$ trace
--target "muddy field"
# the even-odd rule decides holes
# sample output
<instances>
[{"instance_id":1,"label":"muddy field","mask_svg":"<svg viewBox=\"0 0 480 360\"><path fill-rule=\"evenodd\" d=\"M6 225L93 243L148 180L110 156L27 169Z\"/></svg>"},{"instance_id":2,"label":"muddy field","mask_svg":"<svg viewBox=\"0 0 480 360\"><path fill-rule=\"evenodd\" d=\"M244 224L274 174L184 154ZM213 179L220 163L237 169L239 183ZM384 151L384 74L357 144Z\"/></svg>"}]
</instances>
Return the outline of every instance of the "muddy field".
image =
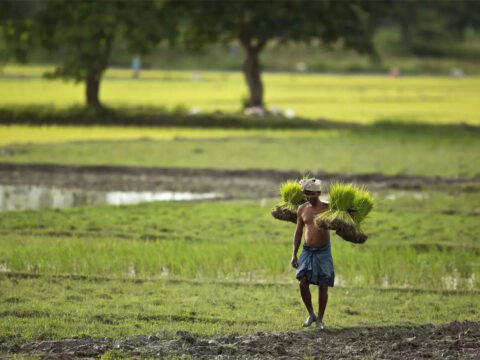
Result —
<instances>
[{"instance_id":1,"label":"muddy field","mask_svg":"<svg viewBox=\"0 0 480 360\"><path fill-rule=\"evenodd\" d=\"M36 341L22 345L18 344L0 347L0 353L27 355L56 359L75 358L97 358L105 354L120 357L125 355L132 358L161 357L171 358L181 356L203 359L303 359L307 358L328 359L478 359L480 355L480 322L464 321L441 325L430 324L414 327L405 326L352 328L325 330L312 330L278 333L274 334L258 332L248 336L231 336L211 339L199 338L189 332L178 332L178 339L172 340L162 339L158 337L141 335L136 337L117 340L108 338L79 338L54 341Z\"/></svg>"},{"instance_id":2,"label":"muddy field","mask_svg":"<svg viewBox=\"0 0 480 360\"><path fill-rule=\"evenodd\" d=\"M332 328L321 331L313 330L301 330L293 332L267 333L258 332L247 336L232 335L219 338L202 338L190 332L177 332L177 339L166 339L159 334L155 336L141 335L136 337L119 339L87 337L66 339L54 341L40 339L27 343L19 343L13 338L0 338L0 358L13 358L17 355L57 359L78 358L96 359L105 354L112 358L126 356L134 358L172 358L179 357L207 359L307 359L311 358L326 359L480 359L480 322L463 321L446 324L428 324L420 326L362 327L350 328ZM224 170L120 167L83 167L48 165L28 165L0 164L0 184L19 185L39 184L68 188L85 188L99 190L189 190L195 192L219 191L229 198L264 198L277 196L279 183L289 179L302 177L302 173L291 171L259 170ZM403 176L392 176L377 174L357 175L318 173L312 175L327 181L335 179L365 184L372 188L419 189L432 185L471 184L478 186L480 179L437 177Z\"/></svg>"},{"instance_id":3,"label":"muddy field","mask_svg":"<svg viewBox=\"0 0 480 360\"><path fill-rule=\"evenodd\" d=\"M286 180L300 178L304 175L297 171L261 170L227 170L172 168L159 168L104 166L72 166L33 164L0 164L0 185L36 185L53 186L61 188L81 188L95 190L141 191L169 191L218 192L224 194L224 198L265 198L278 196L278 185ZM325 181L338 180L368 185L370 189L386 188L405 189L421 189L426 186L453 184L470 184L480 182L480 178L442 177L372 174L360 174L354 175L348 174L317 172L310 172L309 174Z\"/></svg>"}]
</instances>

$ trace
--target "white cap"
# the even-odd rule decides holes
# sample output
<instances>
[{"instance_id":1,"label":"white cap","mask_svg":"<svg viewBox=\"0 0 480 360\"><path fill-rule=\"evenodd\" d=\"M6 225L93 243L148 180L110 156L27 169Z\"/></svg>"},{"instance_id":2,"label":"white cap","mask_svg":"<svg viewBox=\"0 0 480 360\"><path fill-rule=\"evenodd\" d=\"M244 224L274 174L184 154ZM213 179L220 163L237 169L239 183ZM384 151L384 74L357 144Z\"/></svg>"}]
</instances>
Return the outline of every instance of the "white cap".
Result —
<instances>
[{"instance_id":1,"label":"white cap","mask_svg":"<svg viewBox=\"0 0 480 360\"><path fill-rule=\"evenodd\" d=\"M311 179L304 179L300 180L300 187L301 185L303 191L307 190L308 191L321 191L322 189L322 184L321 180L313 178L309 178Z\"/></svg>"}]
</instances>

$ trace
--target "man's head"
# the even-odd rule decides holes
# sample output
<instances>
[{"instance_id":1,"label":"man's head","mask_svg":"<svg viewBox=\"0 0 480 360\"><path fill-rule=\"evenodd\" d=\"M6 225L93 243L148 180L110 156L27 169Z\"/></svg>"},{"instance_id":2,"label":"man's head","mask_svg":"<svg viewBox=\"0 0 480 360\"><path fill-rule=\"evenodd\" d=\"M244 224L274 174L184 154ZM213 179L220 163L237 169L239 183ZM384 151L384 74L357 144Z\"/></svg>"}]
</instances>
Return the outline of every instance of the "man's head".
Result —
<instances>
[{"instance_id":1,"label":"man's head","mask_svg":"<svg viewBox=\"0 0 480 360\"><path fill-rule=\"evenodd\" d=\"M304 179L300 180L300 186L301 186L304 193L306 195L307 201L313 205L315 205L318 203L320 194L321 194L322 184L321 180L313 178L309 178L311 179Z\"/></svg>"}]
</instances>

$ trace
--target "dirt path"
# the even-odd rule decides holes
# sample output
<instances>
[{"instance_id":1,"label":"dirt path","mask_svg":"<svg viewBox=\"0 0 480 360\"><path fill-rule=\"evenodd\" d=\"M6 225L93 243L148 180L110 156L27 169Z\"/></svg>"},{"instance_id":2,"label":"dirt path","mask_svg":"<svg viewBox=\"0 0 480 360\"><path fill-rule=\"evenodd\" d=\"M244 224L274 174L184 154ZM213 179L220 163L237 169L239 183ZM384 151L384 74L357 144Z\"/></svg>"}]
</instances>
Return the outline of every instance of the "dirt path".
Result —
<instances>
[{"instance_id":1,"label":"dirt path","mask_svg":"<svg viewBox=\"0 0 480 360\"><path fill-rule=\"evenodd\" d=\"M438 325L430 324L413 327L405 326L353 328L326 330L308 330L273 334L260 332L246 336L231 336L212 339L200 338L188 332L178 332L179 339L173 340L161 339L155 336L140 336L118 340L107 338L94 338L66 339L55 341L36 341L22 345L0 346L0 353L12 355L16 354L40 356L51 358L97 358L108 351L121 353L132 358L189 356L200 359L303 359L307 358L328 359L458 359L480 359L480 322L464 321Z\"/></svg>"},{"instance_id":2,"label":"dirt path","mask_svg":"<svg viewBox=\"0 0 480 360\"><path fill-rule=\"evenodd\" d=\"M227 170L205 169L129 167L109 166L73 166L38 164L18 164L0 163L0 185L37 185L52 186L64 188L84 188L94 190L117 191L184 191L188 189L192 192L222 192L226 197L239 198L274 197L278 195L278 188L281 183L289 179L301 178L303 174L297 171L267 170ZM467 184L480 182L480 178L438 177L374 174L348 174L316 172L310 174L325 181L338 180L365 184L372 188L420 189L425 186L448 184Z\"/></svg>"}]
</instances>

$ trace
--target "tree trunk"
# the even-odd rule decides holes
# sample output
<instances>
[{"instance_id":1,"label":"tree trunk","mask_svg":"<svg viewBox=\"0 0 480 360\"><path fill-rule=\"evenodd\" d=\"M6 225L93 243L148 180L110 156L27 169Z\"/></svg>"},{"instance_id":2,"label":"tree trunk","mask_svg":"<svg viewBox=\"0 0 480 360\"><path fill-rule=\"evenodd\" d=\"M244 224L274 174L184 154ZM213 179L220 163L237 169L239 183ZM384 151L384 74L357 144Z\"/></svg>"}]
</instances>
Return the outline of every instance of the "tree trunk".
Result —
<instances>
[{"instance_id":1,"label":"tree trunk","mask_svg":"<svg viewBox=\"0 0 480 360\"><path fill-rule=\"evenodd\" d=\"M112 36L107 37L105 43L104 48L99 50L98 57L101 61L101 66L94 67L87 69L86 82L86 98L88 107L98 108L102 107L99 99L99 95L100 83L103 73L107 67L111 52L113 41L113 34Z\"/></svg>"},{"instance_id":2,"label":"tree trunk","mask_svg":"<svg viewBox=\"0 0 480 360\"><path fill-rule=\"evenodd\" d=\"M411 25L407 22L401 19L400 23L400 27L402 39L406 48L408 52L410 52L414 51L414 47L412 41L411 31L410 27Z\"/></svg>"},{"instance_id":3,"label":"tree trunk","mask_svg":"<svg viewBox=\"0 0 480 360\"><path fill-rule=\"evenodd\" d=\"M86 99L88 107L94 107L98 108L102 106L101 105L99 99L99 95L100 79L101 75L93 71L88 71L86 78Z\"/></svg>"},{"instance_id":4,"label":"tree trunk","mask_svg":"<svg viewBox=\"0 0 480 360\"><path fill-rule=\"evenodd\" d=\"M245 77L249 90L249 100L247 106L249 107L254 106L258 106L263 107L263 86L260 73L259 56L259 50L250 48L246 48L246 58L244 63L243 70Z\"/></svg>"}]
</instances>

